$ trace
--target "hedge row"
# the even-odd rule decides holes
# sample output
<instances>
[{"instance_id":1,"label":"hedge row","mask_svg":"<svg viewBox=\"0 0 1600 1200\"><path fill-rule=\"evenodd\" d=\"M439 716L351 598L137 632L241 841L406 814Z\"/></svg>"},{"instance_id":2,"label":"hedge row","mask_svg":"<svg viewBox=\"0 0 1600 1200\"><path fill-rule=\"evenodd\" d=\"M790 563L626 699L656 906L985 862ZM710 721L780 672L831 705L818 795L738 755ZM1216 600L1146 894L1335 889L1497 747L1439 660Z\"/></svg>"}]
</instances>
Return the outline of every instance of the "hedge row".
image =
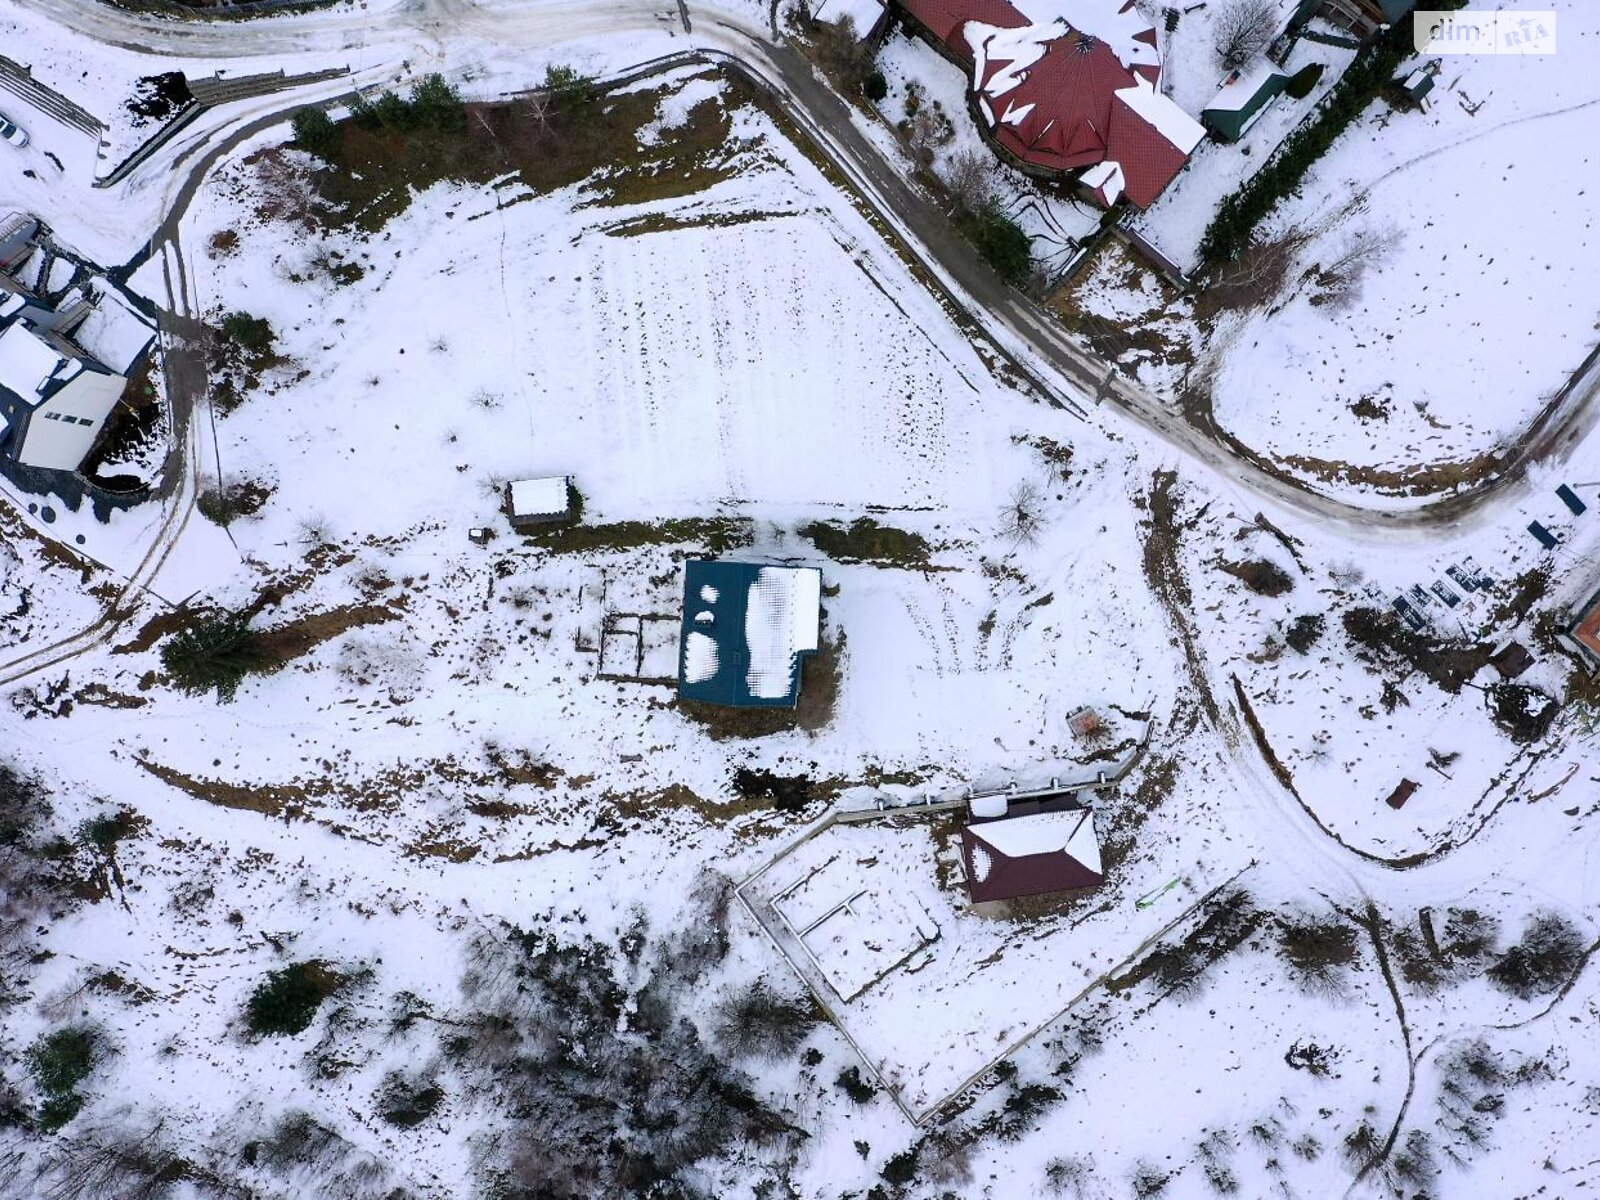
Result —
<instances>
[{"instance_id":1,"label":"hedge row","mask_svg":"<svg viewBox=\"0 0 1600 1200\"><path fill-rule=\"evenodd\" d=\"M1320 112L1286 138L1270 162L1220 205L1200 244L1201 257L1209 265L1236 260L1247 246L1255 229L1282 200L1296 193L1308 169L1327 152L1337 138L1356 121L1414 52L1413 18L1407 14L1359 55L1329 94ZM1467 0L1440 0L1440 8L1462 8Z\"/></svg>"}]
</instances>

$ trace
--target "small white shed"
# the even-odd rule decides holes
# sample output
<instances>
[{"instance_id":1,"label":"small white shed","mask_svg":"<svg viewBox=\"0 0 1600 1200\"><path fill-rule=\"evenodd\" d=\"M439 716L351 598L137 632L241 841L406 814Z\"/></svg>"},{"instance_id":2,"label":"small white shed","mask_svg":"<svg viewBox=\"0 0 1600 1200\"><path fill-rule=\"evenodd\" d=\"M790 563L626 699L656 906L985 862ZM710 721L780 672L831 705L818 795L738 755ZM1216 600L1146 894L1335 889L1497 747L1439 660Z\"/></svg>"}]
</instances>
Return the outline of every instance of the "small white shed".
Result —
<instances>
[{"instance_id":1,"label":"small white shed","mask_svg":"<svg viewBox=\"0 0 1600 1200\"><path fill-rule=\"evenodd\" d=\"M560 476L512 481L507 485L506 510L513 528L520 531L532 527L571 519L574 514L571 476Z\"/></svg>"}]
</instances>

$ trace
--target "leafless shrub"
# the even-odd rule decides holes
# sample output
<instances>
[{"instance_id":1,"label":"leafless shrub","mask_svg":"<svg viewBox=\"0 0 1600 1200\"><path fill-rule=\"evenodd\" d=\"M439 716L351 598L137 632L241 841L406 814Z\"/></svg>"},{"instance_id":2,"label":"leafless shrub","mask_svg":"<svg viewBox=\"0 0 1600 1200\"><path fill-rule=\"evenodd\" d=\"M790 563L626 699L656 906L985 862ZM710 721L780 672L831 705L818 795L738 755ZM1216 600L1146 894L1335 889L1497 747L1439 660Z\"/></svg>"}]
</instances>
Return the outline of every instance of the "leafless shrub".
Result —
<instances>
[{"instance_id":1,"label":"leafless shrub","mask_svg":"<svg viewBox=\"0 0 1600 1200\"><path fill-rule=\"evenodd\" d=\"M54 1142L42 1165L39 1180L42 1200L159 1200L175 1193L180 1180L189 1174L182 1159L165 1136L163 1122L158 1120L152 1125L121 1119Z\"/></svg>"},{"instance_id":2,"label":"leafless shrub","mask_svg":"<svg viewBox=\"0 0 1600 1200\"><path fill-rule=\"evenodd\" d=\"M1291 914L1278 920L1279 948L1293 978L1306 990L1313 993L1330 993L1339 991L1343 986L1345 974L1358 957L1359 947L1355 928L1335 915L1320 917L1309 914Z\"/></svg>"},{"instance_id":3,"label":"leafless shrub","mask_svg":"<svg viewBox=\"0 0 1600 1200\"><path fill-rule=\"evenodd\" d=\"M1391 227L1384 229L1361 228L1351 234L1338 254L1325 266L1313 268L1312 281L1321 291L1310 297L1310 304L1340 310L1347 309L1359 298L1363 281L1370 268L1391 252L1400 240L1399 229Z\"/></svg>"},{"instance_id":4,"label":"leafless shrub","mask_svg":"<svg viewBox=\"0 0 1600 1200\"><path fill-rule=\"evenodd\" d=\"M919 108L902 126L908 145L915 157L926 166L932 163L938 148L948 144L954 138L954 126L940 104L936 101Z\"/></svg>"},{"instance_id":5,"label":"leafless shrub","mask_svg":"<svg viewBox=\"0 0 1600 1200\"><path fill-rule=\"evenodd\" d=\"M1213 47L1224 69L1231 71L1241 68L1268 46L1278 29L1278 3L1274 0L1229 0L1218 11L1213 24Z\"/></svg>"},{"instance_id":6,"label":"leafless shrub","mask_svg":"<svg viewBox=\"0 0 1600 1200\"><path fill-rule=\"evenodd\" d=\"M254 167L254 181L257 199L256 214L263 221L283 220L312 231L317 227L316 207L317 203L309 175L304 167L279 148L270 148L259 152L245 161Z\"/></svg>"},{"instance_id":7,"label":"leafless shrub","mask_svg":"<svg viewBox=\"0 0 1600 1200\"><path fill-rule=\"evenodd\" d=\"M429 344L429 350L434 353L441 354L448 352L450 345L448 339L442 336L437 336Z\"/></svg>"},{"instance_id":8,"label":"leafless shrub","mask_svg":"<svg viewBox=\"0 0 1600 1200\"><path fill-rule=\"evenodd\" d=\"M1133 1196L1138 1200L1148 1200L1165 1192L1171 1178L1169 1174L1153 1163L1147 1161L1136 1164L1130 1175L1130 1184Z\"/></svg>"},{"instance_id":9,"label":"leafless shrub","mask_svg":"<svg viewBox=\"0 0 1600 1200\"><path fill-rule=\"evenodd\" d=\"M1046 1192L1051 1195L1068 1197L1072 1200L1097 1200L1103 1193L1090 1155L1075 1155L1055 1158L1046 1163L1044 1172Z\"/></svg>"},{"instance_id":10,"label":"leafless shrub","mask_svg":"<svg viewBox=\"0 0 1600 1200\"><path fill-rule=\"evenodd\" d=\"M1353 588L1363 582L1365 578L1364 568L1356 562L1350 561L1332 566L1329 573L1332 581L1345 588Z\"/></svg>"},{"instance_id":11,"label":"leafless shrub","mask_svg":"<svg viewBox=\"0 0 1600 1200\"><path fill-rule=\"evenodd\" d=\"M973 1181L974 1175L972 1160L973 1147L970 1140L941 1130L931 1135L924 1144L919 1166L919 1178L932 1186L948 1189L954 1186L964 1187Z\"/></svg>"},{"instance_id":12,"label":"leafless shrub","mask_svg":"<svg viewBox=\"0 0 1600 1200\"><path fill-rule=\"evenodd\" d=\"M480 386L470 394L469 401L473 406L485 411L493 411L499 408L503 401L502 396L485 386Z\"/></svg>"},{"instance_id":13,"label":"leafless shrub","mask_svg":"<svg viewBox=\"0 0 1600 1200\"><path fill-rule=\"evenodd\" d=\"M296 525L296 540L298 545L307 552L326 548L334 544L335 540L330 523L326 517L319 513L312 513L302 517Z\"/></svg>"},{"instance_id":14,"label":"leafless shrub","mask_svg":"<svg viewBox=\"0 0 1600 1200\"><path fill-rule=\"evenodd\" d=\"M994 198L992 177L993 159L974 150L967 149L958 151L950 156L945 165L944 178L953 200L957 207L969 214L977 214L983 211Z\"/></svg>"},{"instance_id":15,"label":"leafless shrub","mask_svg":"<svg viewBox=\"0 0 1600 1200\"><path fill-rule=\"evenodd\" d=\"M1521 940L1509 948L1486 973L1491 983L1519 999L1527 999L1556 992L1568 981L1583 962L1587 952L1582 935L1573 923L1556 911L1545 911L1536 914L1528 921Z\"/></svg>"},{"instance_id":16,"label":"leafless shrub","mask_svg":"<svg viewBox=\"0 0 1600 1200\"><path fill-rule=\"evenodd\" d=\"M719 1041L733 1054L739 1057L776 1059L788 1056L796 1050L820 1021L820 1014L815 1003L808 997L800 998L782 994L758 981L728 999L721 1005L716 1028Z\"/></svg>"},{"instance_id":17,"label":"leafless shrub","mask_svg":"<svg viewBox=\"0 0 1600 1200\"><path fill-rule=\"evenodd\" d=\"M1015 487L1000 515L1000 535L1015 546L1036 544L1043 528L1044 498L1038 487L1032 481L1024 480Z\"/></svg>"}]
</instances>

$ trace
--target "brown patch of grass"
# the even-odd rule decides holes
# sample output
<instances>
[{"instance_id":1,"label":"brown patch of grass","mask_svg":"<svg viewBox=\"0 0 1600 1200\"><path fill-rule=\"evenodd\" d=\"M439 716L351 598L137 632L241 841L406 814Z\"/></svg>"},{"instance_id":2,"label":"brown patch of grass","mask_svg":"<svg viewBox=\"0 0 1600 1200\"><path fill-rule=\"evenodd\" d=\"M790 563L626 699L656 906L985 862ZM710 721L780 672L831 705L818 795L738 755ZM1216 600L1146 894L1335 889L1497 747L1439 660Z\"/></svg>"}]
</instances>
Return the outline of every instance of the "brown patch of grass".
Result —
<instances>
[{"instance_id":1,"label":"brown patch of grass","mask_svg":"<svg viewBox=\"0 0 1600 1200\"><path fill-rule=\"evenodd\" d=\"M481 847L452 839L438 841L416 842L406 847L404 853L413 857L427 857L440 858L455 864L465 863L476 857L481 851Z\"/></svg>"},{"instance_id":2,"label":"brown patch of grass","mask_svg":"<svg viewBox=\"0 0 1600 1200\"><path fill-rule=\"evenodd\" d=\"M133 709L143 707L149 703L148 697L127 694L112 691L104 683L94 682L84 686L74 693L73 703L119 709Z\"/></svg>"},{"instance_id":3,"label":"brown patch of grass","mask_svg":"<svg viewBox=\"0 0 1600 1200\"><path fill-rule=\"evenodd\" d=\"M135 760L141 768L163 782L193 797L220 807L256 812L266 816L290 820L305 818L307 794L304 788L296 784L264 786L237 785L220 780L196 778L141 756Z\"/></svg>"},{"instance_id":4,"label":"brown patch of grass","mask_svg":"<svg viewBox=\"0 0 1600 1200\"><path fill-rule=\"evenodd\" d=\"M1097 813L1106 819L1100 827L1102 864L1108 878L1121 866L1136 845L1140 828L1173 794L1179 777L1180 765L1175 753L1147 759L1138 784L1129 795L1118 791L1114 800L1097 806ZM1179 724L1179 716L1174 714L1174 725Z\"/></svg>"},{"instance_id":5,"label":"brown patch of grass","mask_svg":"<svg viewBox=\"0 0 1600 1200\"><path fill-rule=\"evenodd\" d=\"M699 544L714 554L749 544L753 535L753 526L747 518L679 518L654 522L628 521L599 525L580 524L545 528L523 535L526 542L552 553L578 553L628 550L648 546L676 544Z\"/></svg>"},{"instance_id":6,"label":"brown patch of grass","mask_svg":"<svg viewBox=\"0 0 1600 1200\"><path fill-rule=\"evenodd\" d=\"M1500 452L1488 449L1466 459L1395 468L1353 464L1336 460L1324 460L1301 455L1290 455L1268 460L1297 473L1329 483L1364 486L1392 495L1431 495L1458 491L1469 488L1495 476L1504 464Z\"/></svg>"},{"instance_id":7,"label":"brown patch of grass","mask_svg":"<svg viewBox=\"0 0 1600 1200\"><path fill-rule=\"evenodd\" d=\"M1293 590L1293 579L1278 565L1267 559L1253 559L1241 561L1224 560L1218 563L1218 569L1238 579L1251 591L1259 595L1274 597L1282 596Z\"/></svg>"},{"instance_id":8,"label":"brown patch of grass","mask_svg":"<svg viewBox=\"0 0 1600 1200\"><path fill-rule=\"evenodd\" d=\"M1299 797L1292 775L1276 754L1267 737L1265 730L1257 716L1241 681L1235 673L1232 680L1240 710L1263 758L1276 779L1290 794Z\"/></svg>"},{"instance_id":9,"label":"brown patch of grass","mask_svg":"<svg viewBox=\"0 0 1600 1200\"><path fill-rule=\"evenodd\" d=\"M375 232L407 208L416 193L445 180L483 184L512 178L540 194L587 181L593 204L628 205L695 194L732 174L729 108L752 98L738 80L709 72L724 82L724 98L697 103L682 124L664 131L652 145L640 145L639 131L654 119L666 87L611 94L602 91L589 103L551 112L543 120L527 102L468 103L466 126L462 131L365 129L348 120L339 123L334 166L316 169L311 180L321 206L317 218L329 225Z\"/></svg>"},{"instance_id":10,"label":"brown patch of grass","mask_svg":"<svg viewBox=\"0 0 1600 1200\"><path fill-rule=\"evenodd\" d=\"M150 650L161 640L186 628L192 615L187 609L180 607L169 611L159 613L143 625L130 641L113 646L110 652L117 655L140 653Z\"/></svg>"},{"instance_id":11,"label":"brown patch of grass","mask_svg":"<svg viewBox=\"0 0 1600 1200\"><path fill-rule=\"evenodd\" d=\"M1142 559L1144 573L1154 595L1168 615L1183 651L1189 679L1195 689L1202 709L1214 729L1223 730L1219 707L1211 691L1198 634L1191 617L1194 608L1191 590L1181 561L1180 550L1183 532L1189 527L1177 518L1181 499L1175 489L1177 478L1173 471L1156 471L1146 500L1150 518L1141 527L1144 540Z\"/></svg>"}]
</instances>

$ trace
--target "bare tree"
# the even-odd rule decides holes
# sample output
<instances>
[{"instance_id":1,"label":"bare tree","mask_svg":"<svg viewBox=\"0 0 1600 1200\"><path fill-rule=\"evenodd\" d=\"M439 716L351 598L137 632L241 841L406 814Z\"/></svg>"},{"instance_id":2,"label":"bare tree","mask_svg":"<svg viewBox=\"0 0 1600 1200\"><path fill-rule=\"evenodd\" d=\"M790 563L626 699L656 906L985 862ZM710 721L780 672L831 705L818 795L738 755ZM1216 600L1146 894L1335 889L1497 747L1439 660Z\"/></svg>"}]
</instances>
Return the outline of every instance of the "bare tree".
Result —
<instances>
[{"instance_id":1,"label":"bare tree","mask_svg":"<svg viewBox=\"0 0 1600 1200\"><path fill-rule=\"evenodd\" d=\"M1043 527L1043 495L1033 482L1025 480L1017 485L1000 514L1000 535L1016 545L1032 545L1037 541Z\"/></svg>"},{"instance_id":2,"label":"bare tree","mask_svg":"<svg viewBox=\"0 0 1600 1200\"><path fill-rule=\"evenodd\" d=\"M1268 46L1277 30L1277 0L1230 0L1219 11L1213 27L1213 46L1224 69L1232 71L1243 66Z\"/></svg>"},{"instance_id":3,"label":"bare tree","mask_svg":"<svg viewBox=\"0 0 1600 1200\"><path fill-rule=\"evenodd\" d=\"M308 552L325 548L336 542L328 518L319 513L310 513L298 520L296 532L296 539L301 548Z\"/></svg>"},{"instance_id":4,"label":"bare tree","mask_svg":"<svg viewBox=\"0 0 1600 1200\"><path fill-rule=\"evenodd\" d=\"M1049 1195L1070 1197L1074 1200L1088 1200L1091 1195L1099 1194L1099 1185L1092 1159L1086 1155L1055 1158L1045 1165L1045 1188Z\"/></svg>"},{"instance_id":5,"label":"bare tree","mask_svg":"<svg viewBox=\"0 0 1600 1200\"><path fill-rule=\"evenodd\" d=\"M547 91L539 90L528 94L521 102L521 114L531 127L541 136L548 131L552 107L551 97Z\"/></svg>"},{"instance_id":6,"label":"bare tree","mask_svg":"<svg viewBox=\"0 0 1600 1200\"><path fill-rule=\"evenodd\" d=\"M1313 305L1327 305L1339 310L1348 308L1359 298L1364 278L1368 270L1392 251L1400 241L1398 228L1381 229L1365 228L1356 230L1330 262L1315 271L1314 282L1322 291L1310 298Z\"/></svg>"},{"instance_id":7,"label":"bare tree","mask_svg":"<svg viewBox=\"0 0 1600 1200\"><path fill-rule=\"evenodd\" d=\"M118 1122L91 1129L77 1137L56 1143L45 1160L39 1181L44 1186L39 1194L51 1200L154 1200L169 1195L175 1188L183 1162L163 1137L163 1122L158 1120L146 1130Z\"/></svg>"},{"instance_id":8,"label":"bare tree","mask_svg":"<svg viewBox=\"0 0 1600 1200\"><path fill-rule=\"evenodd\" d=\"M968 148L952 154L946 163L945 178L953 200L958 208L970 214L980 213L994 197L991 175L992 158Z\"/></svg>"}]
</instances>

